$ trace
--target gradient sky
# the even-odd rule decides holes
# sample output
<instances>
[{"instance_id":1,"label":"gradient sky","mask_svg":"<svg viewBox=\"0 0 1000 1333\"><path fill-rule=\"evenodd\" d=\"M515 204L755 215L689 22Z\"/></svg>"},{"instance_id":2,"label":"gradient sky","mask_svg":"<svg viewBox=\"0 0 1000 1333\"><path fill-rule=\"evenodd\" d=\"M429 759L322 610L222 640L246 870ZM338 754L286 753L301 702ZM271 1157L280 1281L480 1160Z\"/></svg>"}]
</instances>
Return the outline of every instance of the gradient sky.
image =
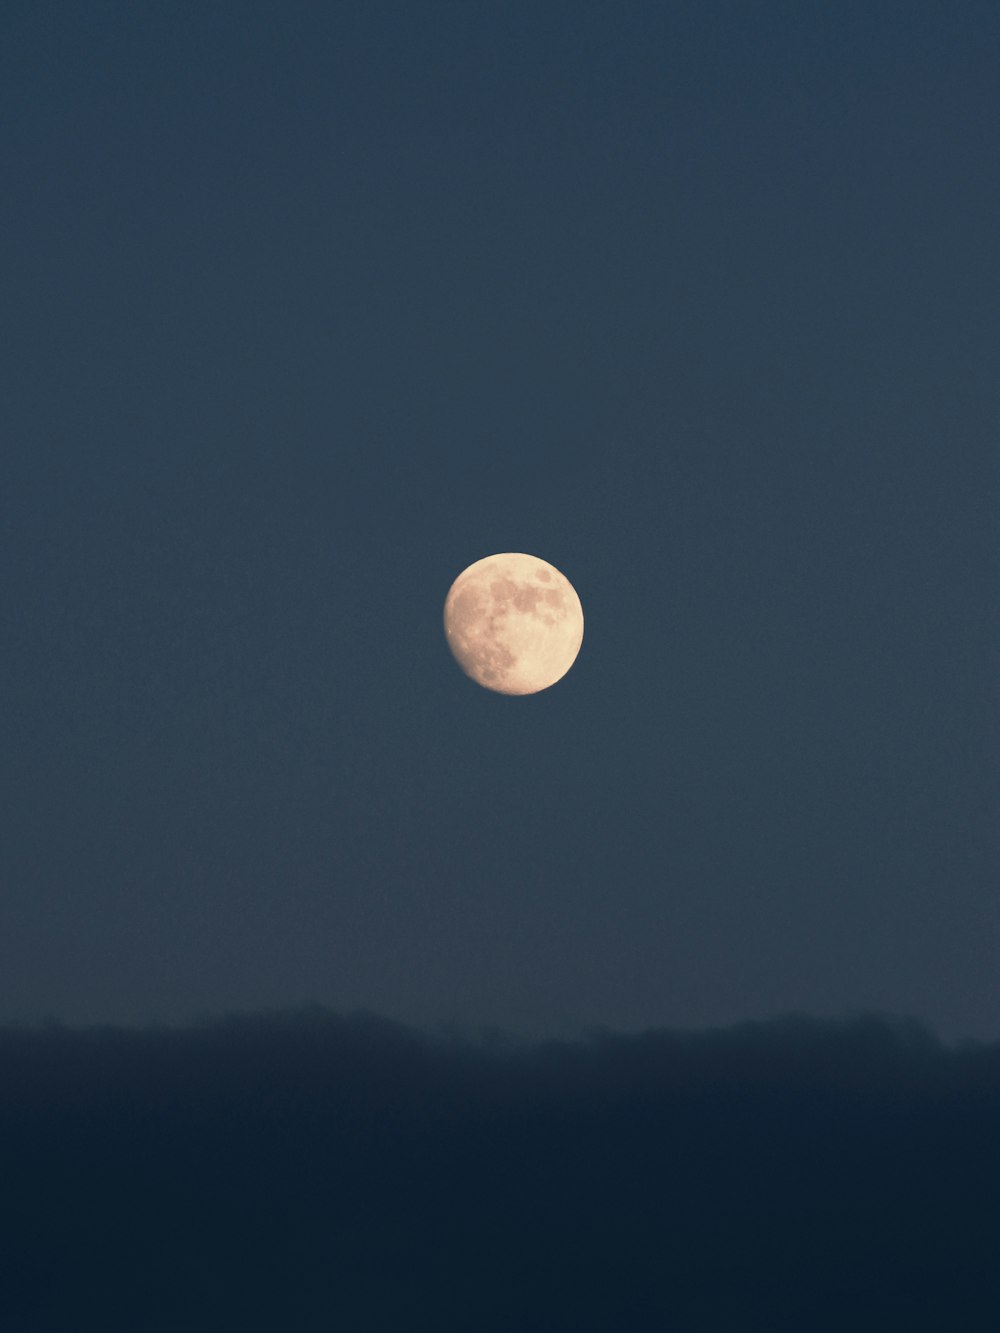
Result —
<instances>
[{"instance_id":1,"label":"gradient sky","mask_svg":"<svg viewBox=\"0 0 1000 1333\"><path fill-rule=\"evenodd\" d=\"M0 11L0 116L3 391L0 401L0 1019L141 1022L313 1001L423 1024L497 1025L527 1032L715 1024L793 1011L827 1016L869 1009L921 1016L947 1035L999 1036L997 512L1000 432L998 7L993 3L425 3L8 3ZM477 689L451 661L440 625L448 585L472 560L503 549L535 553L567 573L583 600L587 632L577 665L551 692L515 700Z\"/></svg>"}]
</instances>

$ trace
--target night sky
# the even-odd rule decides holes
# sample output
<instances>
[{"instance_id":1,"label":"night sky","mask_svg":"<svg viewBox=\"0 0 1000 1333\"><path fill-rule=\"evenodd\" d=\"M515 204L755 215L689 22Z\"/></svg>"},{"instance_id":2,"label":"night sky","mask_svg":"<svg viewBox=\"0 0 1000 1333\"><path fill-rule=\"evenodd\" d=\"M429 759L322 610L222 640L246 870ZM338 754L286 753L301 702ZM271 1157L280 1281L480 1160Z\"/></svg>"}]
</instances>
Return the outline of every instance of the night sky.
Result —
<instances>
[{"instance_id":1,"label":"night sky","mask_svg":"<svg viewBox=\"0 0 1000 1333\"><path fill-rule=\"evenodd\" d=\"M498 1333L995 1330L1000 1183L1000 765L1000 534L1000 7L992 0L649 0L243 0L6 0L0 7L0 1207L0 1321L6 1333L332 1333ZM539 555L572 580L587 618L580 658L551 690L513 699L477 687L452 661L441 624L448 586L474 560L504 550Z\"/></svg>"},{"instance_id":2,"label":"night sky","mask_svg":"<svg viewBox=\"0 0 1000 1333\"><path fill-rule=\"evenodd\" d=\"M997 5L984 4L236 3L13 3L0 18L3 442L0 579L3 788L0 1013L5 1020L143 1023L314 1002L420 1024L494 1025L524 1034L716 1024L789 1012L916 1014L947 1036L1000 1036L1000 914L997 902L998 246ZM479 689L455 669L440 624L448 585L472 560L507 549L541 555L573 581L587 616L584 646L572 672L548 693L512 700Z\"/></svg>"}]
</instances>

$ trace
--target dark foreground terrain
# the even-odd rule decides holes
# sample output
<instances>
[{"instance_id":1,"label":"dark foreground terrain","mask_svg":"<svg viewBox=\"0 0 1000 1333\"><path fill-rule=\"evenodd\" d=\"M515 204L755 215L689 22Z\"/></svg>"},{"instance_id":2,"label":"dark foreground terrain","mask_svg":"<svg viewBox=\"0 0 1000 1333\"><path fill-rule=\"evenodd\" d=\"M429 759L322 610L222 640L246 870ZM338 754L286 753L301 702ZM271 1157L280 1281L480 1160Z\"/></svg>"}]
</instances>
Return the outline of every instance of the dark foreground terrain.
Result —
<instances>
[{"instance_id":1,"label":"dark foreground terrain","mask_svg":"<svg viewBox=\"0 0 1000 1333\"><path fill-rule=\"evenodd\" d=\"M842 1022L787 1020L704 1034L654 1033L543 1045L434 1039L377 1019L310 1012L227 1020L183 1030L6 1030L0 1033L0 1322L3 1333L305 1333L399 1331L757 1330L932 1330L970 1333L1000 1328L1000 1046L944 1047L918 1026L873 1019Z\"/></svg>"}]
</instances>

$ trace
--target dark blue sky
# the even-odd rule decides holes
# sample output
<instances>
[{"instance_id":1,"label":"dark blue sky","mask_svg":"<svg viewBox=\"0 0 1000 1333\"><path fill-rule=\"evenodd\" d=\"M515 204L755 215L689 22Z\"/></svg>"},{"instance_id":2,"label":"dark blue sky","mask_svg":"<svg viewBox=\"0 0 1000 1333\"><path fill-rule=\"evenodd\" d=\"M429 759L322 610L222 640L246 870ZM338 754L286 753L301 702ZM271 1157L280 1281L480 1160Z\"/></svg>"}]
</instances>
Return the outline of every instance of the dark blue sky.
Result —
<instances>
[{"instance_id":1,"label":"dark blue sky","mask_svg":"<svg viewBox=\"0 0 1000 1333\"><path fill-rule=\"evenodd\" d=\"M1000 419L998 7L992 3L655 3L10 4L0 13L0 231L3 237L0 522L0 1018L138 1022L315 1000L419 1023L495 1024L526 1031L713 1024L795 1010L824 1015L871 1009L919 1015L950 1035L999 1035L997 504ZM551 692L514 700L479 690L451 662L439 622L448 585L473 560L499 550L527 550L562 568L581 594L587 631L578 664Z\"/></svg>"}]
</instances>

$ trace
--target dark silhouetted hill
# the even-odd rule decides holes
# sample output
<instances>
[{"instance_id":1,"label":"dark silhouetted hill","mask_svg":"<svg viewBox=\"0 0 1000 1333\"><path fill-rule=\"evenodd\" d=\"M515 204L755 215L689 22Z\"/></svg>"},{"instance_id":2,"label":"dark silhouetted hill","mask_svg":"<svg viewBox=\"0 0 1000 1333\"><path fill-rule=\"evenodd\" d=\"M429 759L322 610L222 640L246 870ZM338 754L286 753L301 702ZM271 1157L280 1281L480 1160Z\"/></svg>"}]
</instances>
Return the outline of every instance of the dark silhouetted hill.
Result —
<instances>
[{"instance_id":1,"label":"dark silhouetted hill","mask_svg":"<svg viewBox=\"0 0 1000 1333\"><path fill-rule=\"evenodd\" d=\"M376 1018L309 1012L232 1019L181 1030L5 1030L0 1033L0 1325L4 1333L316 1333L447 1332L730 1331L994 1333L1000 1320L1000 1046L944 1047L919 1026L872 1018L841 1022L786 1020L702 1033L658 1032L535 1045L432 1038Z\"/></svg>"}]
</instances>

